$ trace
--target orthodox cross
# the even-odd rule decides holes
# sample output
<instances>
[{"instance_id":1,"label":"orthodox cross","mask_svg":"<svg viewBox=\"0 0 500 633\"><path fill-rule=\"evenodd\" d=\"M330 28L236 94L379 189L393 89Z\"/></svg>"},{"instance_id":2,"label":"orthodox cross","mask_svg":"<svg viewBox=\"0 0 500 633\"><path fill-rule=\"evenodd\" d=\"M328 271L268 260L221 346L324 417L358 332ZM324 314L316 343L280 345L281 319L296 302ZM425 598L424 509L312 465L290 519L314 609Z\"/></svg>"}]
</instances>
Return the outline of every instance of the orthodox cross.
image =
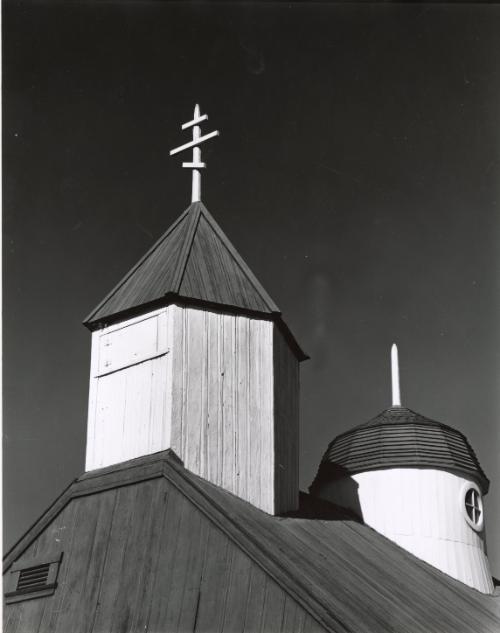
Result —
<instances>
[{"instance_id":1,"label":"orthodox cross","mask_svg":"<svg viewBox=\"0 0 500 633\"><path fill-rule=\"evenodd\" d=\"M193 140L170 151L170 156L174 155L190 148L193 148L192 162L183 162L181 167L192 169L192 202L200 201L201 197L201 174L200 170L206 167L205 163L201 162L201 150L199 145L209 139L219 135L217 130L201 136L200 123L208 119L208 114L200 115L200 106L196 104L194 110L194 115L192 120L182 124L181 129L184 130L192 128L193 132Z\"/></svg>"}]
</instances>

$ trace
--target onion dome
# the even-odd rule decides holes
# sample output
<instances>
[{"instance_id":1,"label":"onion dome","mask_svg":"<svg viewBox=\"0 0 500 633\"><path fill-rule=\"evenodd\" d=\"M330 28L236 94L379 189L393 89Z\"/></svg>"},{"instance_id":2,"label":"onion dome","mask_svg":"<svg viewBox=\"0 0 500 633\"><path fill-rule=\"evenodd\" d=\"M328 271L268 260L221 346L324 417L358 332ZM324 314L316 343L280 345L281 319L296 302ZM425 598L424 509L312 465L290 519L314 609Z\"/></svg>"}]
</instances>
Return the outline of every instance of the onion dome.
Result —
<instances>
[{"instance_id":1,"label":"onion dome","mask_svg":"<svg viewBox=\"0 0 500 633\"><path fill-rule=\"evenodd\" d=\"M361 472L392 468L429 468L449 471L475 481L480 487L484 495L488 492L489 482L472 448L464 435L452 427L430 419L403 406L392 406L367 422L337 436L329 445L323 457L317 475L310 489L313 492L329 481Z\"/></svg>"}]
</instances>

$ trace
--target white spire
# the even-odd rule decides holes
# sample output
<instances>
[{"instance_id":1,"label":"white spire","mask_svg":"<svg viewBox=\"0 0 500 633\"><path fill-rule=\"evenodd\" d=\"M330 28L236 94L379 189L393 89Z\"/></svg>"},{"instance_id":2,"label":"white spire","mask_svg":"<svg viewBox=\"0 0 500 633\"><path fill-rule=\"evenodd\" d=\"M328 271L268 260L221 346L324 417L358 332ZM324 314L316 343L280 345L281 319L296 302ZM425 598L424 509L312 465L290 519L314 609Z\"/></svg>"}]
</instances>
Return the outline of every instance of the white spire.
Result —
<instances>
[{"instance_id":1,"label":"white spire","mask_svg":"<svg viewBox=\"0 0 500 633\"><path fill-rule=\"evenodd\" d=\"M219 135L219 131L214 131L201 137L201 132L200 123L208 119L206 114L200 116L200 106L196 104L194 110L194 115L192 120L182 124L181 129L183 130L193 127L193 140L170 151L171 156L190 148L193 148L193 153L192 162L183 162L183 167L192 169L192 202L201 201L201 174L200 169L205 168L206 164L201 161L201 150L199 146L202 142Z\"/></svg>"},{"instance_id":2,"label":"white spire","mask_svg":"<svg viewBox=\"0 0 500 633\"><path fill-rule=\"evenodd\" d=\"M391 350L391 359L392 381L392 406L401 406L399 371L398 349L396 345L397 344L393 344Z\"/></svg>"}]
</instances>

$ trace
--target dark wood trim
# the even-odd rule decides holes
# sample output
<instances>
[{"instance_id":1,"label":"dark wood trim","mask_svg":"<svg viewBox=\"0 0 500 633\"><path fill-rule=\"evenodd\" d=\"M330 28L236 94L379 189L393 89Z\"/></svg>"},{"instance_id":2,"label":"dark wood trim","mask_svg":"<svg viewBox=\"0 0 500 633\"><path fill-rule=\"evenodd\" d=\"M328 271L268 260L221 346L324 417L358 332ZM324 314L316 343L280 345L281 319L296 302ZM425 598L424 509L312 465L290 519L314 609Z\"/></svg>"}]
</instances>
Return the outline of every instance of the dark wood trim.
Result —
<instances>
[{"instance_id":1,"label":"dark wood trim","mask_svg":"<svg viewBox=\"0 0 500 633\"><path fill-rule=\"evenodd\" d=\"M266 536L259 534L257 523L252 523L253 532L240 522L236 522L233 516L225 511L217 502L195 483L196 476L190 474L184 469L180 469L178 465L166 460L164 464L164 476L173 485L254 562L260 567L319 623L329 631L336 633L347 630L341 621L334 616L328 606L327 600L321 601L321 593L319 589L299 580L303 577L300 561L291 564L289 559L284 565L282 557L274 554L274 550L266 545Z\"/></svg>"},{"instance_id":2,"label":"dark wood trim","mask_svg":"<svg viewBox=\"0 0 500 633\"><path fill-rule=\"evenodd\" d=\"M158 247L179 224L189 212L192 206L192 203L161 236L148 250L139 260L127 273L112 289L102 300L84 319L84 324L90 327L89 323L93 317L102 307L133 274L142 264Z\"/></svg>"},{"instance_id":3,"label":"dark wood trim","mask_svg":"<svg viewBox=\"0 0 500 633\"><path fill-rule=\"evenodd\" d=\"M283 320L280 312L272 313L249 310L235 306L225 305L180 296L175 293L167 293L161 298L117 313L110 316L104 317L92 322L85 321L83 324L92 332L103 328L147 313L173 304L182 307L189 307L202 310L207 310L222 314L236 315L271 321L275 323L282 333L290 347L300 362L310 358L301 348L290 329Z\"/></svg>"},{"instance_id":4,"label":"dark wood trim","mask_svg":"<svg viewBox=\"0 0 500 633\"><path fill-rule=\"evenodd\" d=\"M35 590L31 589L18 590L6 593L5 594L5 601L7 605L12 603L44 597L52 595L57 587L57 582L47 585L40 589Z\"/></svg>"},{"instance_id":5,"label":"dark wood trim","mask_svg":"<svg viewBox=\"0 0 500 633\"><path fill-rule=\"evenodd\" d=\"M40 556L36 556L30 559L23 559L23 561L19 563L17 562L13 563L11 571L21 571L27 568L56 563L59 564L61 561L63 554L62 552L56 557L52 556L50 557L44 558Z\"/></svg>"}]
</instances>

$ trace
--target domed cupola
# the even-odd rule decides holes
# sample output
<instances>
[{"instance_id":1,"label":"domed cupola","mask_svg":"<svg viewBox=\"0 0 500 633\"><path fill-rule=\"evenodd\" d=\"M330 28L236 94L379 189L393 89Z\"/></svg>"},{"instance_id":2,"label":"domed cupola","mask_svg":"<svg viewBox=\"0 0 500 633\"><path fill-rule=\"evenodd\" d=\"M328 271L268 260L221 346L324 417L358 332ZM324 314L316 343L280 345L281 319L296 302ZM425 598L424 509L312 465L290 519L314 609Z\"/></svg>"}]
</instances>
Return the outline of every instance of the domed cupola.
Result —
<instances>
[{"instance_id":1,"label":"domed cupola","mask_svg":"<svg viewBox=\"0 0 500 633\"><path fill-rule=\"evenodd\" d=\"M353 510L369 525L418 557L453 577L485 593L493 592L493 585L485 550L484 514L482 496L488 492L489 482L472 448L464 435L452 427L430 419L402 406L400 402L397 349L394 344L392 352L393 405L372 419L336 437L328 446L310 490L312 494Z\"/></svg>"},{"instance_id":2,"label":"domed cupola","mask_svg":"<svg viewBox=\"0 0 500 633\"><path fill-rule=\"evenodd\" d=\"M472 448L464 435L452 427L430 419L405 407L393 406L382 412L372 419L336 437L330 444L324 455L317 475L311 487L312 492L324 484L348 474L352 475L360 472L393 468L429 468L453 472L460 476L471 479L476 482L483 494L488 493L489 481L482 469Z\"/></svg>"}]
</instances>

